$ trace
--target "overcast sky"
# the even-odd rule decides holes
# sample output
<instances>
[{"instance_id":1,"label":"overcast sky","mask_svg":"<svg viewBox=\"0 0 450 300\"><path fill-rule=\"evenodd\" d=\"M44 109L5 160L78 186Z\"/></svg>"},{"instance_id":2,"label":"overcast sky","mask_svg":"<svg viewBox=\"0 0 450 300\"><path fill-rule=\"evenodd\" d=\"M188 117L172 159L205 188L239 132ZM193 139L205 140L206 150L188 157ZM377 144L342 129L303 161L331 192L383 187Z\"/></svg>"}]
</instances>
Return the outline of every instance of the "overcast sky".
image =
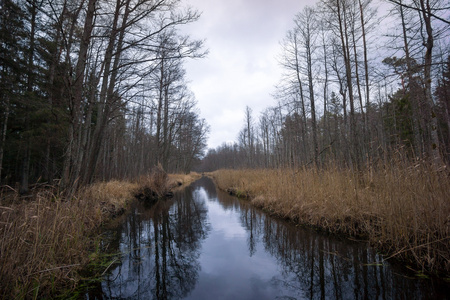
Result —
<instances>
[{"instance_id":1,"label":"overcast sky","mask_svg":"<svg viewBox=\"0 0 450 300\"><path fill-rule=\"evenodd\" d=\"M274 91L274 87L280 78L281 70L277 62L277 56L281 51L279 43L284 37L287 31L293 27L293 18L306 4L313 5L316 1L298 0L186 0L185 3L199 10L202 14L201 19L183 30L196 39L206 39L206 46L209 51L208 56L203 59L188 61L186 65L188 79L190 88L195 94L202 117L206 119L211 128L208 144L208 148L214 148L225 142L236 141L238 133L244 123L244 110L247 105L253 109L253 115L255 119L259 119L259 113L268 106L275 105L275 100L270 96Z\"/></svg>"}]
</instances>

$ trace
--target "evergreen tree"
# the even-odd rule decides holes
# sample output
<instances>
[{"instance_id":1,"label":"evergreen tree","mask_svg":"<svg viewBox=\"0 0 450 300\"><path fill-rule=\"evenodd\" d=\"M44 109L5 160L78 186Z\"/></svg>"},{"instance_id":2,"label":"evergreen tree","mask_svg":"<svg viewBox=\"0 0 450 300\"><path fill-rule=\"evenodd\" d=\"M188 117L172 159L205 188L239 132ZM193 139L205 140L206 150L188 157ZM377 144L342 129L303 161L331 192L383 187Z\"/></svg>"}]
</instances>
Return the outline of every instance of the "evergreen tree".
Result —
<instances>
[{"instance_id":1,"label":"evergreen tree","mask_svg":"<svg viewBox=\"0 0 450 300\"><path fill-rule=\"evenodd\" d=\"M4 158L8 155L7 163L12 161L7 152L12 143L8 140L20 138L14 128L11 129L11 123L18 115L17 107L23 96L23 88L25 84L24 71L26 66L25 59L25 45L24 43L26 36L24 17L24 13L20 7L13 1L9 0L1 0L0 3L0 109L1 138L0 143L0 182L4 173L3 169L14 169L14 164L4 164Z\"/></svg>"}]
</instances>

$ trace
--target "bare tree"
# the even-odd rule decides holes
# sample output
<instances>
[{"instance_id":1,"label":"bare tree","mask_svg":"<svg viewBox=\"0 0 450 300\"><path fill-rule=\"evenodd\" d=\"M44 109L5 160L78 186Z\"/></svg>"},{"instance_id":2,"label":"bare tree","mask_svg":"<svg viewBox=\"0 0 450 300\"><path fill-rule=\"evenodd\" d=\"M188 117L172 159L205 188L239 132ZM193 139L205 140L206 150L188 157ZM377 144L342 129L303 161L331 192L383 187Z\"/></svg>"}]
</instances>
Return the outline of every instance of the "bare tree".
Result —
<instances>
[{"instance_id":1,"label":"bare tree","mask_svg":"<svg viewBox=\"0 0 450 300\"><path fill-rule=\"evenodd\" d=\"M306 71L308 79L309 94L311 114L311 121L312 127L314 162L317 167L319 164L319 150L317 132L316 110L314 86L313 61L313 56L317 47L316 42L318 35L317 29L319 25L314 22L317 20L317 15L313 8L309 7L305 7L301 13L297 15L295 20L296 26L296 30L299 32L306 57L305 56Z\"/></svg>"}]
</instances>

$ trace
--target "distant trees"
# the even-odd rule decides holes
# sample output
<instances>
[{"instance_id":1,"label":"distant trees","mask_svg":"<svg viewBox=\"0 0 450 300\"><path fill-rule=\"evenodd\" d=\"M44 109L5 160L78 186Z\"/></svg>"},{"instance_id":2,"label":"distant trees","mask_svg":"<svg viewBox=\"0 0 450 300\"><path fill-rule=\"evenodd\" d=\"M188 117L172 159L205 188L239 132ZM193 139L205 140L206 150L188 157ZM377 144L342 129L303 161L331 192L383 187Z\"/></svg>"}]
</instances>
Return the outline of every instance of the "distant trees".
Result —
<instances>
[{"instance_id":1,"label":"distant trees","mask_svg":"<svg viewBox=\"0 0 450 300\"><path fill-rule=\"evenodd\" d=\"M281 44L281 55L279 60L284 72L275 93L276 104L262 112L254 129L254 146L250 148L244 134L245 130L240 132L236 146L224 145L208 153L204 161L205 168L224 167L280 167L325 166L329 163L358 170L372 166L380 161L388 163L393 159L401 157L412 161L420 159L439 165L449 162L449 138L450 126L448 82L449 32L449 23L444 16L446 1L420 0L416 1L390 0L392 16L382 16L385 21L380 24L374 0L349 1L345 0L322 0L314 7L305 7L294 19L294 27L288 31ZM389 28L389 34L383 34L387 20L395 28ZM218 157L227 157L228 164L216 162ZM241 157L253 157L250 161ZM229 158L232 152L234 159Z\"/></svg>"},{"instance_id":2,"label":"distant trees","mask_svg":"<svg viewBox=\"0 0 450 300\"><path fill-rule=\"evenodd\" d=\"M450 55L448 55L446 63L442 67L441 74L440 74L435 92L435 95L437 99L435 109L436 113L439 123L438 129L440 138L443 142L443 153L447 155L444 157L446 161L450 161Z\"/></svg>"},{"instance_id":3,"label":"distant trees","mask_svg":"<svg viewBox=\"0 0 450 300\"><path fill-rule=\"evenodd\" d=\"M184 79L183 61L188 58L204 57L203 42L180 35L178 27L198 20L199 13L189 8L181 8L179 0L152 1L148 0L125 0L109 1L97 0L57 1L39 0L2 0L0 20L0 101L1 109L0 180L8 184L20 181L22 193L28 190L28 182L60 180L69 195L80 185L101 179L132 177L148 172L150 168L159 162L170 171L188 171L204 150L207 130L207 126L195 109L195 100ZM190 125L187 133L186 122ZM179 136L183 130L183 139Z\"/></svg>"},{"instance_id":4,"label":"distant trees","mask_svg":"<svg viewBox=\"0 0 450 300\"><path fill-rule=\"evenodd\" d=\"M255 130L253 122L252 112L251 108L247 106L245 110L245 125L240 132L238 137L239 143L242 149L245 153L246 160L249 167L253 166L254 159L255 153Z\"/></svg>"}]
</instances>

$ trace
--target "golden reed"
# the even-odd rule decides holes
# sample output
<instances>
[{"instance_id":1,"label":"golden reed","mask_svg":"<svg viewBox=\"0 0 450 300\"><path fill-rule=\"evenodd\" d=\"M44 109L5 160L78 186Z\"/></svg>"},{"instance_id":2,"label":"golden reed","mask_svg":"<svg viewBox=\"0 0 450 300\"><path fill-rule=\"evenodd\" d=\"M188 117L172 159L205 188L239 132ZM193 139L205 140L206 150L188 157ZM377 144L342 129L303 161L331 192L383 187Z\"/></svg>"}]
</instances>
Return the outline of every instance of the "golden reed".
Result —
<instances>
[{"instance_id":1,"label":"golden reed","mask_svg":"<svg viewBox=\"0 0 450 300\"><path fill-rule=\"evenodd\" d=\"M101 225L109 221L113 217L126 209L127 205L140 187L139 183L118 181L96 183L80 190L72 200L63 200L54 188L35 189L31 198L24 200L19 197L17 193L8 188L0 191L0 299L50 298L73 289L78 285L80 278L79 272L86 266L95 255L90 255L99 236ZM194 173L189 175L177 174L168 176L166 184L171 187L188 184L201 176Z\"/></svg>"},{"instance_id":2,"label":"golden reed","mask_svg":"<svg viewBox=\"0 0 450 300\"><path fill-rule=\"evenodd\" d=\"M242 170L220 170L210 174L219 188L225 190L231 188L243 195L249 195L252 203L271 213L296 222L318 227L328 231L343 233L368 239L370 243L385 253L389 257L395 257L409 263L424 272L448 275L450 271L450 176L445 170L437 171L429 166L418 164L410 167L388 167L384 166L358 173L333 167L321 170L314 169Z\"/></svg>"}]
</instances>

